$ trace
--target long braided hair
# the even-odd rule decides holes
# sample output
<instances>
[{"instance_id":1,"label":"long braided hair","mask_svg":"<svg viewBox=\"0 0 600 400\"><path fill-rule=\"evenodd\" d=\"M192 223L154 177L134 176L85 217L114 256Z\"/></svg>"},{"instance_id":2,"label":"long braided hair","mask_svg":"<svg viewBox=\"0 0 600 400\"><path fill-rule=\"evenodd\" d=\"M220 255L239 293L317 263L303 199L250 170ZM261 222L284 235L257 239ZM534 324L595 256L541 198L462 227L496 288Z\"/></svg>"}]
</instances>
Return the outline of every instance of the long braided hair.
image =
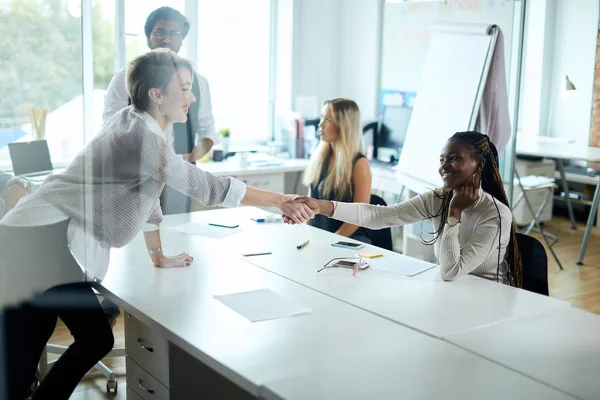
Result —
<instances>
[{"instance_id":1,"label":"long braided hair","mask_svg":"<svg viewBox=\"0 0 600 400\"><path fill-rule=\"evenodd\" d=\"M505 192L498 165L498 151L487 135L472 131L455 133L448 141L457 142L464 145L470 150L473 157L483 162L483 167L481 173L481 181L482 189L493 197L498 215L500 228L498 239L498 263L496 279L500 281L500 267L501 263L500 256L502 221L496 199L510 208L508 200ZM516 231L514 222L512 220L510 238L505 256L506 274L509 286L522 287L522 264L516 241ZM434 213L429 212L429 219L441 216L441 221L446 221L449 213L449 207L453 194L453 190L433 190L434 195L441 200L440 208ZM434 238L430 240L422 239L423 243L430 245L436 242L443 230L445 224L441 223L439 228L434 232Z\"/></svg>"}]
</instances>

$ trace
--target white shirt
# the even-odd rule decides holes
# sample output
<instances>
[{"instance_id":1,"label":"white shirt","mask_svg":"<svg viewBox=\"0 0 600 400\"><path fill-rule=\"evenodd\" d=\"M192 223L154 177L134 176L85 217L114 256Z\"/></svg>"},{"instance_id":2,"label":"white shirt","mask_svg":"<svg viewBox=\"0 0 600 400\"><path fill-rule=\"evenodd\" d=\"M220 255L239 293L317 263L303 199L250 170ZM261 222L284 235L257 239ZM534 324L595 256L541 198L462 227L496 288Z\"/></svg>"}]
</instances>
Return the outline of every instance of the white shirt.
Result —
<instances>
[{"instance_id":1,"label":"white shirt","mask_svg":"<svg viewBox=\"0 0 600 400\"><path fill-rule=\"evenodd\" d=\"M451 227L447 224L433 246L440 266L441 277L445 280L454 280L469 273L490 280L496 280L498 269L500 282L506 282L506 264L504 259L511 234L512 214L509 208L486 192L480 189L478 200L462 212L461 222ZM438 217L430 218L440 211L441 201L431 190L399 204L388 206L379 206L357 203L334 202L335 207L332 218L372 229L378 229L415 223L431 218L434 232L447 222Z\"/></svg>"},{"instance_id":2,"label":"white shirt","mask_svg":"<svg viewBox=\"0 0 600 400\"><path fill-rule=\"evenodd\" d=\"M200 102L198 117L198 124L199 130L196 134L196 145L204 138L212 140L214 144L220 143L222 139L222 135L216 133L212 107L211 96L208 82L205 77L195 72L195 76L199 87L200 98L196 100ZM102 116L102 126L118 111L128 106L130 96L127 87L127 67L116 73L112 79L107 90L104 103L104 110ZM167 142L173 147L174 142L173 128L171 124L164 133Z\"/></svg>"},{"instance_id":3,"label":"white shirt","mask_svg":"<svg viewBox=\"0 0 600 400\"><path fill-rule=\"evenodd\" d=\"M158 229L158 223L162 217L158 197L165 183L173 184L176 188L187 191L207 205L237 206L245 195L246 185L242 182L232 178L215 177L184 161L173 152L164 139L164 133L156 121L148 113L135 111L127 107L116 114L98 136L83 150L63 173L49 176L39 190L23 199L0 220L0 225L19 227L42 226L57 223L71 217L67 233L67 239L71 252L89 279L104 280L109 265L110 245L93 235L94 221L90 224L82 209L81 198L75 193L87 181L80 167L87 159L94 163L99 162L105 167L116 166L121 168L107 168L100 177L87 177L88 184L97 186L100 191L93 192L92 196L97 194L101 196L100 203L111 204L108 210L115 215L98 214L97 221L108 234L105 239L117 241L119 246L125 244L139 231L136 227L141 226L144 231ZM32 266L32 271L22 271L32 276L26 288L19 288L18 292L24 300L34 293L46 290L55 285L81 280L81 275L70 271L61 272L64 276L53 276L52 282L42 282L34 279L36 266ZM140 171L139 162L144 165L148 164L162 168L162 173L156 172L160 176L164 176L164 182L159 182L139 172L127 175L128 171ZM146 161L129 156L131 147L141 147L141 155ZM121 190L134 183L140 187L139 191ZM123 227L117 227L112 225L128 218ZM113 150L124 146L125 156ZM48 197L65 204L59 205L49 202ZM58 208L64 206L72 211L68 214ZM164 164L159 164L155 159L166 160ZM150 146L157 141L163 146ZM143 220L154 223L137 224ZM88 231L83 227L86 223L90 226ZM165 152L160 156L160 147ZM83 223L76 222L83 219Z\"/></svg>"}]
</instances>

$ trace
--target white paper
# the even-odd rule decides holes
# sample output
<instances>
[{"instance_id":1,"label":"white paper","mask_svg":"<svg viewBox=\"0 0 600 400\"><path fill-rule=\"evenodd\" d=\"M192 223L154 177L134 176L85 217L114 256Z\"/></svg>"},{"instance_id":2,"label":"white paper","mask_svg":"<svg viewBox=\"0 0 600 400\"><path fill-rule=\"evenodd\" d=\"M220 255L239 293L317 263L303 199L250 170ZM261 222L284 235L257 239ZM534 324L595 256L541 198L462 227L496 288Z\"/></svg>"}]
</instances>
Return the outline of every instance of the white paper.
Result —
<instances>
[{"instance_id":1,"label":"white paper","mask_svg":"<svg viewBox=\"0 0 600 400\"><path fill-rule=\"evenodd\" d=\"M230 228L218 227L210 225L206 222L201 223L190 222L169 228L168 229L191 235L204 236L219 239L239 232L242 230L239 228Z\"/></svg>"},{"instance_id":2,"label":"white paper","mask_svg":"<svg viewBox=\"0 0 600 400\"><path fill-rule=\"evenodd\" d=\"M539 176L530 175L530 176L521 177L521 182L524 188L533 188L545 186L554 184L555 180L554 178ZM516 177L513 182L518 185L518 179Z\"/></svg>"},{"instance_id":3,"label":"white paper","mask_svg":"<svg viewBox=\"0 0 600 400\"><path fill-rule=\"evenodd\" d=\"M228 307L246 318L252 322L262 321L272 319L283 318L311 312L311 310L300 305L268 289L261 289L261 290L214 296L214 298L220 301Z\"/></svg>"},{"instance_id":4,"label":"white paper","mask_svg":"<svg viewBox=\"0 0 600 400\"><path fill-rule=\"evenodd\" d=\"M402 261L386 262L379 262L375 263L371 262L370 268L378 271L392 273L412 277L430 269L436 267L436 265L424 261L413 259L403 257ZM384 259L376 261L384 261Z\"/></svg>"}]
</instances>

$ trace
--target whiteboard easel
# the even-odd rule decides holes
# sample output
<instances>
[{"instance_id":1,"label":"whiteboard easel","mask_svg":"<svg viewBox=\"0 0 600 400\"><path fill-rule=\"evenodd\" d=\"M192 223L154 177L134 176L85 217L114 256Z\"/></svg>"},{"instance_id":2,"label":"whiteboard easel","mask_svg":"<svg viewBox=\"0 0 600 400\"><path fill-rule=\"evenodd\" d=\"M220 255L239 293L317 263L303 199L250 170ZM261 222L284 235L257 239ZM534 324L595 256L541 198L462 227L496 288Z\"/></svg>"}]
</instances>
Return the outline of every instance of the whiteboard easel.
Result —
<instances>
[{"instance_id":1,"label":"whiteboard easel","mask_svg":"<svg viewBox=\"0 0 600 400\"><path fill-rule=\"evenodd\" d=\"M440 23L432 25L428 51L415 104L397 169L401 173L408 175L421 181L433 188L442 186L442 181L437 170L440 152L448 138L457 131L474 130L498 34L496 25L482 24Z\"/></svg>"}]
</instances>

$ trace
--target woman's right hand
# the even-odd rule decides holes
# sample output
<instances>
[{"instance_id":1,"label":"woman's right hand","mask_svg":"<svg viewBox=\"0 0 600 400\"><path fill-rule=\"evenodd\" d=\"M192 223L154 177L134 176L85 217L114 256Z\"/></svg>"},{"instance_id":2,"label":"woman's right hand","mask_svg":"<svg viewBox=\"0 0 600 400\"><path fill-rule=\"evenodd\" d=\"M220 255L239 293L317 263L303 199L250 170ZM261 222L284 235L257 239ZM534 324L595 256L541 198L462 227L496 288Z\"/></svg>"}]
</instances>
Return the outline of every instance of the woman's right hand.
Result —
<instances>
[{"instance_id":1,"label":"woman's right hand","mask_svg":"<svg viewBox=\"0 0 600 400\"><path fill-rule=\"evenodd\" d=\"M328 201L317 200L307 196L299 196L294 199L294 201L299 203L303 203L310 208L315 215L320 214L331 215L333 212L333 202ZM290 224L294 224L294 220L293 222L289 217L283 216L284 223Z\"/></svg>"},{"instance_id":2,"label":"woman's right hand","mask_svg":"<svg viewBox=\"0 0 600 400\"><path fill-rule=\"evenodd\" d=\"M159 268L173 268L190 266L193 261L193 257L186 253L184 253L174 256L162 256L154 262L155 266Z\"/></svg>"}]
</instances>

